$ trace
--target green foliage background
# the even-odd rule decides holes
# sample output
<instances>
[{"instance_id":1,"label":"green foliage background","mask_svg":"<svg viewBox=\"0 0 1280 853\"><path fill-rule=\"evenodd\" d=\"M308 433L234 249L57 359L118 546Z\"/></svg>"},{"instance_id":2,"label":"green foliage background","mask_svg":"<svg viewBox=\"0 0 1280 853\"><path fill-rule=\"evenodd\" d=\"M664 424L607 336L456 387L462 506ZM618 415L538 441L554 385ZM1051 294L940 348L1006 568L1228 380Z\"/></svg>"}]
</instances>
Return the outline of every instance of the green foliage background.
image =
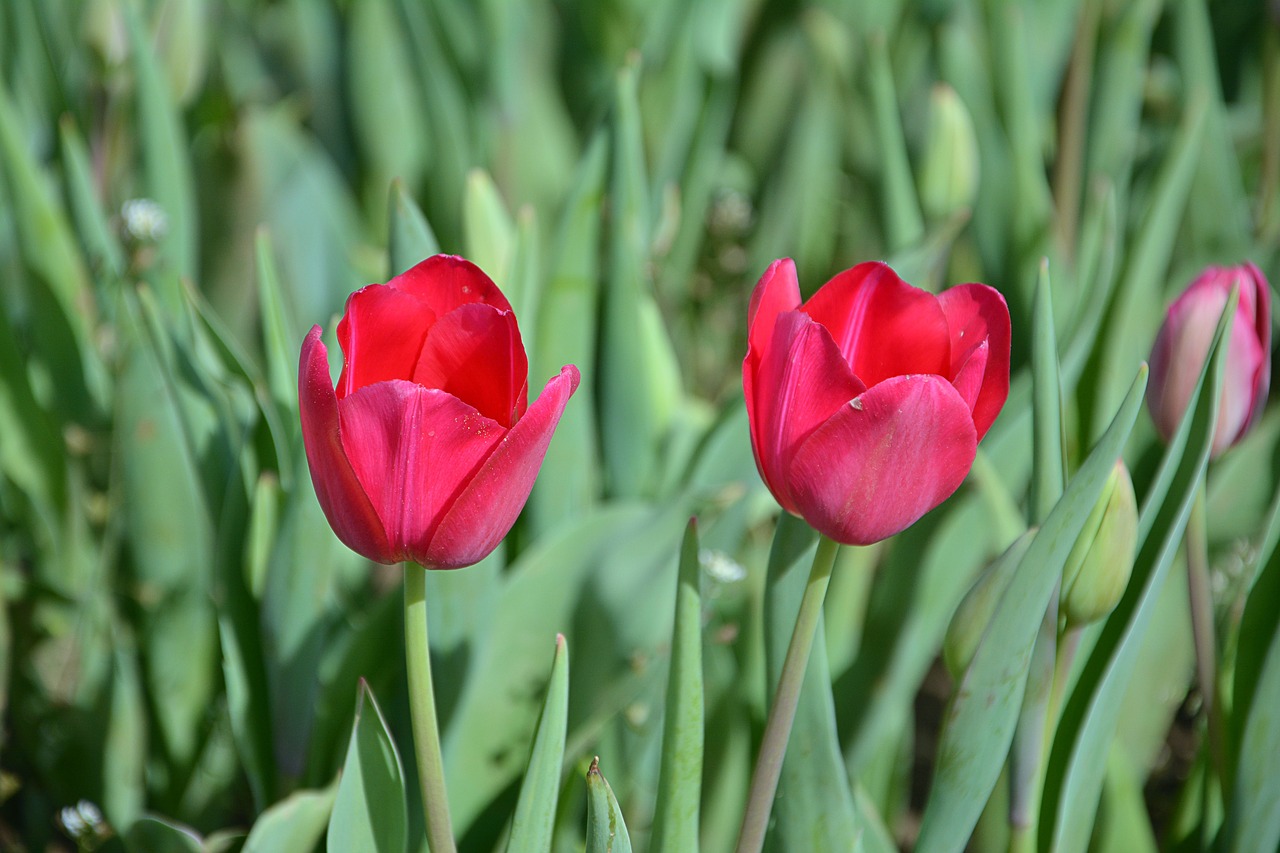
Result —
<instances>
[{"instance_id":1,"label":"green foliage background","mask_svg":"<svg viewBox=\"0 0 1280 853\"><path fill-rule=\"evenodd\" d=\"M680 539L689 515L699 515L703 782L693 820L706 850L731 846L779 658L813 541L785 529L765 579L778 508L754 472L739 384L749 289L774 257L795 257L806 294L853 262L882 257L919 287L982 280L1007 295L1014 325L1014 388L968 482L950 502L886 544L841 551L769 841L776 850L885 849L914 843L938 754L934 740L951 685L936 662L950 617L982 569L1045 513L1033 476L1033 419L1060 435L1057 457L1072 475L1118 411L1171 298L1206 264L1251 260L1280 280L1280 28L1264 4L1213 0L928 0L882 3L684 0L8 0L0 11L0 849L311 850L349 805L335 781L345 756L371 749L387 773L364 777L406 799L411 850L422 835L408 735L397 569L367 565L331 534L310 488L296 415L296 353L312 323L331 336L346 295L442 249L474 259L511 296L530 355L532 389L570 361L584 374L525 513L502 548L478 567L428 577L432 649L454 824L466 851L502 846L530 756L559 631L572 651L554 850L582 850L616 808L642 848L658 807ZM1101 804L1062 849L1204 849L1274 849L1280 774L1249 762L1280 750L1280 733L1265 714L1280 703L1280 562L1272 559L1280 420L1273 406L1249 439L1209 469L1207 501L1222 693L1228 716L1228 777L1210 774L1200 721L1183 719L1166 747L1175 716L1196 714L1185 570L1151 571L1158 584L1120 647L1138 657L1099 760ZM1125 450L1140 498L1166 506L1154 432L1142 414ZM1032 404L1031 355L1047 329L1062 409L1049 420ZM1000 783L974 833L975 850L1008 847ZM75 838L61 809L91 801L111 828ZM1052 298L1032 322L1042 258L1048 258ZM1174 449L1167 470L1193 470L1194 450ZM1156 530L1179 542L1185 513Z\"/></svg>"}]
</instances>

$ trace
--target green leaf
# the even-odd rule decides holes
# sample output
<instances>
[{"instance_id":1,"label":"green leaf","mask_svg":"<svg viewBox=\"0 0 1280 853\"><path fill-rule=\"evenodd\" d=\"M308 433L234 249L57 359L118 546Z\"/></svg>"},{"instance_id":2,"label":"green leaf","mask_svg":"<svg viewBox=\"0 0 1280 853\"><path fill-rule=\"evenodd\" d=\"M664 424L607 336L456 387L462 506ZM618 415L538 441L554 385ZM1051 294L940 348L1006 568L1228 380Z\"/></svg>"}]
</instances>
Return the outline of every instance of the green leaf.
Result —
<instances>
[{"instance_id":1,"label":"green leaf","mask_svg":"<svg viewBox=\"0 0 1280 853\"><path fill-rule=\"evenodd\" d=\"M637 91L638 68L627 65L618 74L614 104L613 159L609 198L608 271L602 318L599 373L596 383L600 396L601 433L608 490L614 496L633 497L644 493L650 484L659 429L650 402L653 367L635 327L648 295L646 266L649 244L650 205Z\"/></svg>"},{"instance_id":2,"label":"green leaf","mask_svg":"<svg viewBox=\"0 0 1280 853\"><path fill-rule=\"evenodd\" d=\"M881 196L884 213L884 227L890 251L899 251L920 241L924 234L924 225L898 110L898 104L886 41L884 35L875 35L869 41L869 57L868 70L882 170Z\"/></svg>"},{"instance_id":3,"label":"green leaf","mask_svg":"<svg viewBox=\"0 0 1280 853\"><path fill-rule=\"evenodd\" d=\"M472 651L468 680L443 740L451 810L456 830L462 836L493 799L519 778L537 714L546 671L542 649L528 642L530 636L550 636L570 625L583 638L610 637L609 641L576 645L574 685L591 685L590 691L572 689L570 701L570 744L578 744L580 726L601 725L633 700L644 675L632 671L637 656L652 656L658 644L670 636L670 595L661 580L673 574L679 532L688 515L687 502L675 501L660 509L620 501L560 527L554 535L540 538L507 569L499 597L490 610L482 642Z\"/></svg>"},{"instance_id":4,"label":"green leaf","mask_svg":"<svg viewBox=\"0 0 1280 853\"><path fill-rule=\"evenodd\" d=\"M550 680L512 822L507 848L510 853L523 853L527 851L550 851L556 816L556 808L564 759L568 710L568 653L564 636L557 633Z\"/></svg>"},{"instance_id":5,"label":"green leaf","mask_svg":"<svg viewBox=\"0 0 1280 853\"><path fill-rule=\"evenodd\" d=\"M606 779L599 771L599 762L597 757L592 762L587 775L587 788L588 792L586 846L587 853L631 853L632 847L622 812Z\"/></svg>"},{"instance_id":6,"label":"green leaf","mask_svg":"<svg viewBox=\"0 0 1280 853\"><path fill-rule=\"evenodd\" d=\"M232 730L257 808L262 810L273 799L276 772L271 740L271 721L270 694L262 661L261 639L257 630L257 610L249 606L249 598L244 588L229 592L218 617L224 687Z\"/></svg>"},{"instance_id":7,"label":"green leaf","mask_svg":"<svg viewBox=\"0 0 1280 853\"><path fill-rule=\"evenodd\" d=\"M198 231L196 217L194 182L190 153L178 110L140 19L135 0L128 0L121 4L136 83L137 120L143 163L144 190L163 210L168 223L160 240L161 252L169 267L169 275L162 276L157 280L172 283L161 295L171 309L178 304L178 277L193 279L198 275Z\"/></svg>"},{"instance_id":8,"label":"green leaf","mask_svg":"<svg viewBox=\"0 0 1280 853\"><path fill-rule=\"evenodd\" d=\"M1086 848L1105 771L1107 744L1113 737L1125 692L1167 571L1181 542L1191 506L1206 469L1221 391L1227 348L1220 345L1238 300L1233 296L1220 320L1206 362L1185 413L1144 499L1140 515L1138 552L1126 593L1107 620L1064 709L1051 750L1042 801L1041 844L1068 853Z\"/></svg>"},{"instance_id":9,"label":"green leaf","mask_svg":"<svg viewBox=\"0 0 1280 853\"><path fill-rule=\"evenodd\" d=\"M1229 730L1229 754L1235 769L1224 829L1222 849L1238 853L1275 848L1280 842L1280 782L1275 773L1272 759L1280 749L1280 717L1274 710L1280 706L1280 612L1274 604L1280 599L1280 550L1275 546L1280 535L1280 492L1276 494L1260 547L1259 560L1262 566L1254 580L1245 603L1239 631Z\"/></svg>"},{"instance_id":10,"label":"green leaf","mask_svg":"<svg viewBox=\"0 0 1280 853\"><path fill-rule=\"evenodd\" d=\"M136 651L131 642L126 644L117 637L114 653L109 716L103 750L103 811L111 824L118 827L130 826L141 813L146 799L147 727L146 702L135 659ZM120 627L115 625L115 632L120 633Z\"/></svg>"},{"instance_id":11,"label":"green leaf","mask_svg":"<svg viewBox=\"0 0 1280 853\"><path fill-rule=\"evenodd\" d=\"M774 820L769 837L774 850L843 851L858 831L852 794L839 745L826 651L824 626L820 619L802 685L773 808ZM813 559L816 536L806 523L786 512L779 519L773 547L770 551L765 599L766 661L770 694L779 681Z\"/></svg>"},{"instance_id":12,"label":"green leaf","mask_svg":"<svg viewBox=\"0 0 1280 853\"><path fill-rule=\"evenodd\" d=\"M1162 287L1167 281L1166 273L1178 237L1178 224L1189 198L1205 124L1205 100L1197 99L1188 104L1178 131L1161 164L1151 198L1135 237L1131 239L1122 279L1115 292L1115 303L1101 331L1099 364L1090 378L1096 387L1092 418L1085 423L1095 431L1108 409L1119 396L1131 364L1147 356L1148 341L1153 340L1162 315L1150 309L1163 301Z\"/></svg>"},{"instance_id":13,"label":"green leaf","mask_svg":"<svg viewBox=\"0 0 1280 853\"><path fill-rule=\"evenodd\" d=\"M106 373L94 347L93 329L96 321L96 304L84 263L64 214L46 182L44 171L26 147L18 113L4 85L0 82L0 168L7 179L8 196L23 264L31 275L18 284L32 302L32 334L38 357L48 366L54 381L53 393L63 416L87 425L95 420L94 410L106 403Z\"/></svg>"},{"instance_id":14,"label":"green leaf","mask_svg":"<svg viewBox=\"0 0 1280 853\"><path fill-rule=\"evenodd\" d=\"M571 405L567 407L549 447L526 511L535 530L541 531L584 512L598 498L600 465L596 421L595 374L599 289L599 245L609 141L604 132L598 132L585 153L559 223L549 277L536 317L525 322L536 323L538 347L530 359L530 383L536 385L557 374L563 364L576 364L585 376Z\"/></svg>"},{"instance_id":15,"label":"green leaf","mask_svg":"<svg viewBox=\"0 0 1280 853\"><path fill-rule=\"evenodd\" d=\"M346 43L349 60L346 73L353 132L371 172L365 184L370 190L379 192L391 178L401 179L416 186L430 163L430 129L426 112L422 108L422 93L413 76L404 72L410 62L403 31L390 0L371 0L350 6Z\"/></svg>"},{"instance_id":16,"label":"green leaf","mask_svg":"<svg viewBox=\"0 0 1280 853\"><path fill-rule=\"evenodd\" d=\"M326 849L332 853L363 851L370 853L402 853L406 850L407 832L407 814L403 774L399 757L380 710L368 685L361 680L352 733L328 824Z\"/></svg>"},{"instance_id":17,"label":"green leaf","mask_svg":"<svg viewBox=\"0 0 1280 853\"><path fill-rule=\"evenodd\" d=\"M249 833L241 853L286 853L312 851L326 830L339 785L335 784L321 791L307 790L295 792L259 815Z\"/></svg>"},{"instance_id":18,"label":"green leaf","mask_svg":"<svg viewBox=\"0 0 1280 853\"><path fill-rule=\"evenodd\" d=\"M1001 601L1001 605L978 646L974 658L956 691L944 721L932 791L926 806L917 848L922 853L963 849L998 778L1012 740L1026 684L1028 666L1043 617L1070 550L1098 500L1141 408L1147 373L1143 365L1105 435L1093 449L1033 539Z\"/></svg>"},{"instance_id":19,"label":"green leaf","mask_svg":"<svg viewBox=\"0 0 1280 853\"><path fill-rule=\"evenodd\" d=\"M125 834L124 841L126 849L132 853L203 853L202 841L199 835L191 828L158 816L148 815L134 822Z\"/></svg>"},{"instance_id":20,"label":"green leaf","mask_svg":"<svg viewBox=\"0 0 1280 853\"><path fill-rule=\"evenodd\" d=\"M488 274L505 292L510 273L516 235L515 224L498 190L489 174L481 169L475 169L468 174L463 207L463 225L467 257ZM511 299L513 306L517 300Z\"/></svg>"},{"instance_id":21,"label":"green leaf","mask_svg":"<svg viewBox=\"0 0 1280 853\"><path fill-rule=\"evenodd\" d=\"M296 326L285 302L285 295L281 285L270 232L266 227L260 227L255 234L255 264L260 314L261 318L266 381L270 395L281 418L289 421L290 429L284 436L277 436L277 454L282 488L289 492L293 486L292 460L298 445L298 431L292 428L297 422L297 356L294 351L294 330Z\"/></svg>"},{"instance_id":22,"label":"green leaf","mask_svg":"<svg viewBox=\"0 0 1280 853\"><path fill-rule=\"evenodd\" d=\"M1042 259L1035 294L1032 322L1033 438L1034 457L1030 515L1033 523L1042 523L1062 493L1065 475L1064 440L1064 427L1052 296L1047 259Z\"/></svg>"},{"instance_id":23,"label":"green leaf","mask_svg":"<svg viewBox=\"0 0 1280 853\"><path fill-rule=\"evenodd\" d=\"M101 273L108 273L99 279L112 279L122 276L125 270L124 253L95 192L89 153L84 140L71 116L65 114L59 124L61 151L72 210L90 266ZM100 294L103 289L100 282Z\"/></svg>"},{"instance_id":24,"label":"green leaf","mask_svg":"<svg viewBox=\"0 0 1280 853\"><path fill-rule=\"evenodd\" d=\"M664 712L661 767L654 820L649 849L658 853L697 853L698 838L703 758L704 721L702 662L702 614L699 551L696 519L690 519L681 548L670 668Z\"/></svg>"},{"instance_id":25,"label":"green leaf","mask_svg":"<svg viewBox=\"0 0 1280 853\"><path fill-rule=\"evenodd\" d=\"M439 243L425 216L405 187L403 181L398 178L391 183L389 206L389 275L393 277L407 270L419 262L440 252Z\"/></svg>"}]
</instances>

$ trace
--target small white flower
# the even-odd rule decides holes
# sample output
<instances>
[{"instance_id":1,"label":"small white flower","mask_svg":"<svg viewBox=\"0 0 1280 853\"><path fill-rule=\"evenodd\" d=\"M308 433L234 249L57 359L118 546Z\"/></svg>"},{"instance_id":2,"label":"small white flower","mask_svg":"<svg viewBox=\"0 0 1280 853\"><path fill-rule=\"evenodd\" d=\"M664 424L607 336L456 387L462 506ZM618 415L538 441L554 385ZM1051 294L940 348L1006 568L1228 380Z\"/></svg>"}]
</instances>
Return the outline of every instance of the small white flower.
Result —
<instances>
[{"instance_id":1,"label":"small white flower","mask_svg":"<svg viewBox=\"0 0 1280 853\"><path fill-rule=\"evenodd\" d=\"M743 566L725 553L718 550L704 548L699 550L699 563L708 576L719 583L730 584L739 582L746 578L747 572Z\"/></svg>"},{"instance_id":2,"label":"small white flower","mask_svg":"<svg viewBox=\"0 0 1280 853\"><path fill-rule=\"evenodd\" d=\"M154 242L159 240L166 234L168 225L167 216L160 204L150 198L136 198L124 202L120 211L125 235L136 241Z\"/></svg>"}]
</instances>

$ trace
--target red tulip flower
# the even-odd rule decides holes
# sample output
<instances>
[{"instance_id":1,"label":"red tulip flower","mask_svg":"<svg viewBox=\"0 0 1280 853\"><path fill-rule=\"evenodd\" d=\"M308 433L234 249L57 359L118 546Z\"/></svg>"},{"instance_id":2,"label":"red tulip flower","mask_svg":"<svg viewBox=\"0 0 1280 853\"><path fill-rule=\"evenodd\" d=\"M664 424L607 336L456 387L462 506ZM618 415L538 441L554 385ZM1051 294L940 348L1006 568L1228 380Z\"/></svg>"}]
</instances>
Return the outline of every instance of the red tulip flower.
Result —
<instances>
[{"instance_id":1,"label":"red tulip flower","mask_svg":"<svg viewBox=\"0 0 1280 853\"><path fill-rule=\"evenodd\" d=\"M1179 424L1202 369L1217 324L1234 285L1240 285L1238 306L1230 327L1223 389L1211 452L1215 457L1242 438L1260 418L1267 398L1270 375L1270 343L1271 325L1269 285L1261 272L1251 262L1234 267L1208 267L1169 308L1150 356L1150 381L1147 392L1148 407L1160 435L1168 442Z\"/></svg>"},{"instance_id":2,"label":"red tulip flower","mask_svg":"<svg viewBox=\"0 0 1280 853\"><path fill-rule=\"evenodd\" d=\"M299 383L301 423L308 462L319 503L338 537L354 551L383 564L411 560L429 568L455 568L473 564L488 555L508 532L527 499L556 426L580 378L571 364L550 380L531 407L527 400L527 359L511 306L496 285L479 268L459 257L439 255L426 260L387 283L368 286L350 295L337 332L345 363L335 392L319 325L311 329L302 347Z\"/></svg>"},{"instance_id":3,"label":"red tulip flower","mask_svg":"<svg viewBox=\"0 0 1280 853\"><path fill-rule=\"evenodd\" d=\"M760 474L780 504L829 538L845 544L871 544L903 530L954 493L971 468L979 443L1004 405L1009 388L1010 318L1003 296L982 283L959 285L938 296L905 283L884 263L863 263L837 275L802 305L793 261L775 260L760 280L750 300L748 352L743 364L743 381L754 453Z\"/></svg>"}]
</instances>

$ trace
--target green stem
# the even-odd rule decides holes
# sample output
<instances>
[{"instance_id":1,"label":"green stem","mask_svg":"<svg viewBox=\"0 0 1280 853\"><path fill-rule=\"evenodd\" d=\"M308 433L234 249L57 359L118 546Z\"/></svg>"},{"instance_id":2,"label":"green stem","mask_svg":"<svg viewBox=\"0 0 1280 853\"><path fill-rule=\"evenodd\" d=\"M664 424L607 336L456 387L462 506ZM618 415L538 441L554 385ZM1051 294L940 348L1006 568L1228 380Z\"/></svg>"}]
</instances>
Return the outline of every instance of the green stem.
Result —
<instances>
[{"instance_id":1,"label":"green stem","mask_svg":"<svg viewBox=\"0 0 1280 853\"><path fill-rule=\"evenodd\" d=\"M779 780L787 744L796 712L800 692L839 544L822 535L819 540L814 560L800 605L798 615L769 714L751 784L736 851L740 853L758 853L762 849L769 816Z\"/></svg>"},{"instance_id":2,"label":"green stem","mask_svg":"<svg viewBox=\"0 0 1280 853\"><path fill-rule=\"evenodd\" d=\"M1197 678L1206 715L1211 762L1209 766L1219 779L1225 779L1225 742L1217 699L1216 646L1213 604L1209 572L1205 494L1202 484L1195 498L1185 533L1190 611L1195 652ZM1206 790L1210 781L1206 772Z\"/></svg>"},{"instance_id":3,"label":"green stem","mask_svg":"<svg viewBox=\"0 0 1280 853\"><path fill-rule=\"evenodd\" d=\"M456 849L451 827L430 664L426 600L426 570L414 562L404 562L405 642L413 739L430 853L455 853Z\"/></svg>"}]
</instances>

